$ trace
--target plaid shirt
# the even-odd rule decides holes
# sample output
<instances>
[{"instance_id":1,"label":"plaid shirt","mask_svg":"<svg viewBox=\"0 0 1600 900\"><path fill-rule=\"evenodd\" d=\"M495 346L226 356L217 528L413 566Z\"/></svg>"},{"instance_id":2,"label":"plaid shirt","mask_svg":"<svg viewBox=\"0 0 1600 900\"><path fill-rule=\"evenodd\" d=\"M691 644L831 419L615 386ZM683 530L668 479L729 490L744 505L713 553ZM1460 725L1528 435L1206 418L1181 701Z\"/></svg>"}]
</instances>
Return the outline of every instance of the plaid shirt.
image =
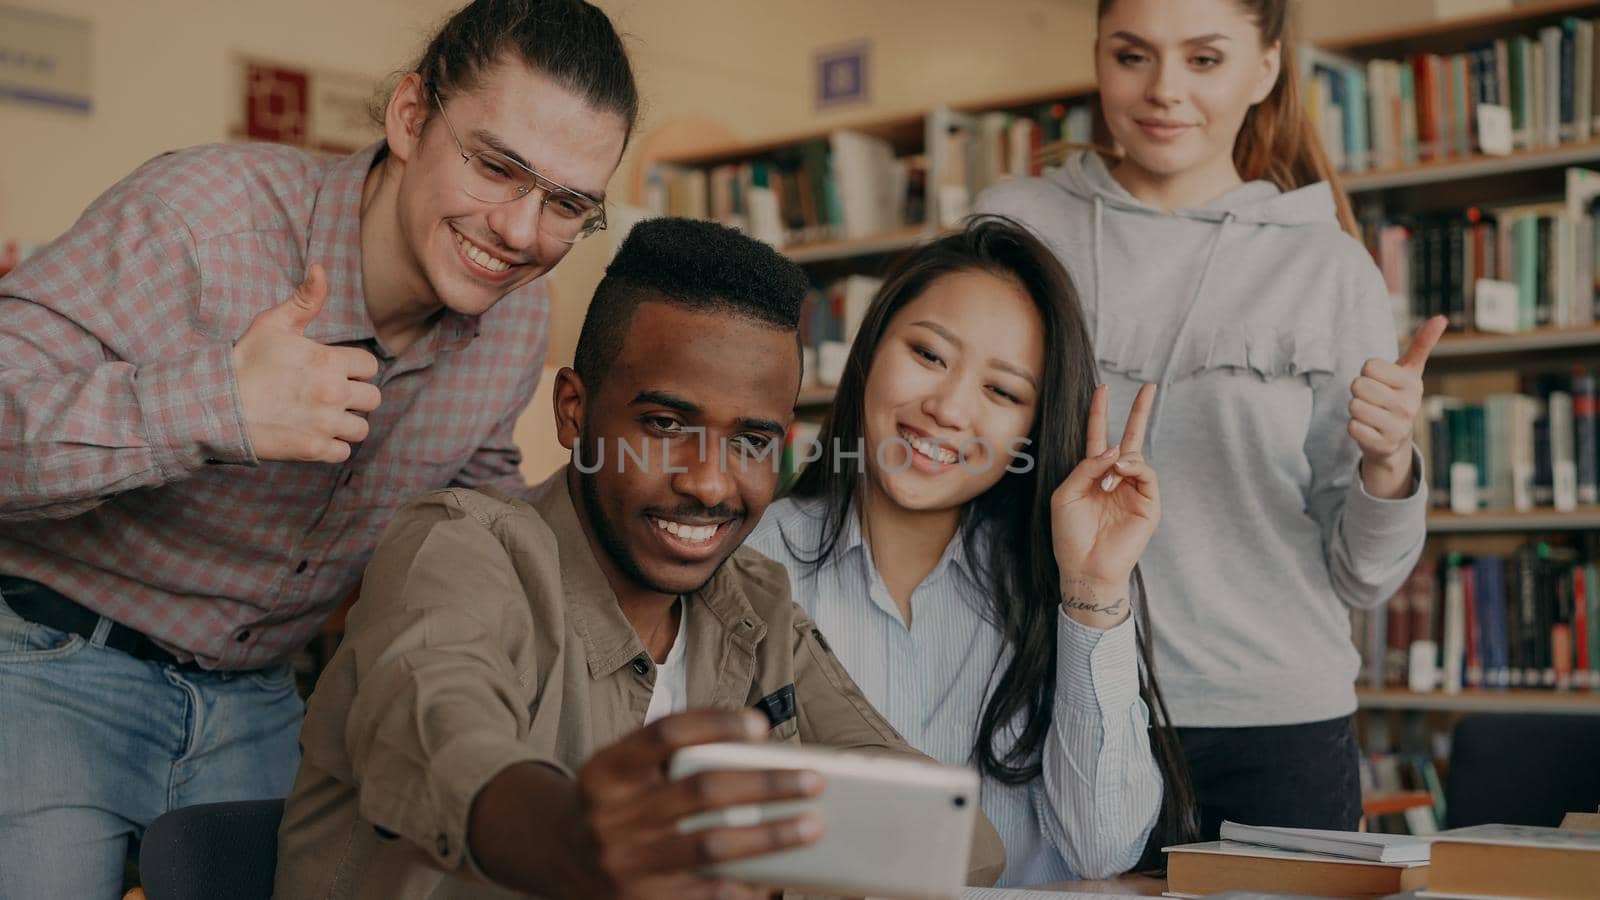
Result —
<instances>
[{"instance_id":1,"label":"plaid shirt","mask_svg":"<svg viewBox=\"0 0 1600 900\"><path fill-rule=\"evenodd\" d=\"M94 202L69 232L0 280L0 573L34 579L212 669L251 669L281 661L308 640L328 613L354 588L394 510L419 493L453 484L525 491L511 432L533 393L546 353L549 307L542 280L513 292L478 320L445 312L428 335L396 357L380 348L363 299L360 236L361 187L380 147L343 158L319 158L274 145L221 145L165 154L141 167ZM365 348L379 357L382 405L368 417L371 433L344 464L262 462L250 448L230 351L256 315L288 298L312 261L324 264L330 285L326 307L305 333L314 341Z\"/></svg>"}]
</instances>

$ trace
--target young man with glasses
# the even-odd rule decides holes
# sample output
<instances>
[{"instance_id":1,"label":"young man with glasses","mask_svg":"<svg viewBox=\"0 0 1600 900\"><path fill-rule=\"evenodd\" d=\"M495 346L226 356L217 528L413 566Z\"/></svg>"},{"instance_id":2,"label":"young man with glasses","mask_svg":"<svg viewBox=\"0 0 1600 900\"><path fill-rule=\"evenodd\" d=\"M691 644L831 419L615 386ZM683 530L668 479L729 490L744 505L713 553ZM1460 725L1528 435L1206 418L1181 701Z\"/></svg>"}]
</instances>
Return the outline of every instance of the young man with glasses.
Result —
<instances>
[{"instance_id":1,"label":"young man with glasses","mask_svg":"<svg viewBox=\"0 0 1600 900\"><path fill-rule=\"evenodd\" d=\"M69 232L0 282L0 723L0 897L116 897L128 841L165 810L193 803L285 795L296 768L301 707L286 660L354 586L395 508L417 494L454 484L523 491L512 431L544 365L549 301L539 279L579 240L605 227L603 194L637 116L638 98L625 50L604 13L580 0L476 0L446 24L387 101L382 142L344 159L326 159L271 145L210 146L167 154L144 165L97 200Z\"/></svg>"}]
</instances>

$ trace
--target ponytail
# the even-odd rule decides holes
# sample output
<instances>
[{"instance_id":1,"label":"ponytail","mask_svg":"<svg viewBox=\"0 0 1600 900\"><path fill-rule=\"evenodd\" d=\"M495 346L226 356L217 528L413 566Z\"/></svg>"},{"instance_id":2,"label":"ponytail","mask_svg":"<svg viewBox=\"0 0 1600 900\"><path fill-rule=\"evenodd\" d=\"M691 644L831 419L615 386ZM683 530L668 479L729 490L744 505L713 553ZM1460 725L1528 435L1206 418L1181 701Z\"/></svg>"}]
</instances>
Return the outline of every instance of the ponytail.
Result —
<instances>
[{"instance_id":1,"label":"ponytail","mask_svg":"<svg viewBox=\"0 0 1600 900\"><path fill-rule=\"evenodd\" d=\"M1248 111L1235 144L1233 159L1241 178L1247 181L1260 179L1269 180L1282 190L1287 191L1325 180L1331 188L1340 225L1347 232L1359 239L1360 235L1349 198L1329 160L1320 138L1304 108L1294 44L1282 19L1285 13L1283 0L1266 0L1259 3L1245 2L1246 6L1276 7L1281 55L1280 71L1276 83L1267 97ZM1265 38L1267 20L1260 19Z\"/></svg>"}]
</instances>

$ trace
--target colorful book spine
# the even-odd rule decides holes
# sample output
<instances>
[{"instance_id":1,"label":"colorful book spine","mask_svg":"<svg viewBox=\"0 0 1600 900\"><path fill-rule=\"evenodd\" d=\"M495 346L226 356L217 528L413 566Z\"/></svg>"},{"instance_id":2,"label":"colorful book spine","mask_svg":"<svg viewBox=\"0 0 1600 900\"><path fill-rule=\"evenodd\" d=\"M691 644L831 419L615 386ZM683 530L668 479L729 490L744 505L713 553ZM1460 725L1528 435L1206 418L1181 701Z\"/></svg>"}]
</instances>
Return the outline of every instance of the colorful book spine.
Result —
<instances>
[{"instance_id":1,"label":"colorful book spine","mask_svg":"<svg viewBox=\"0 0 1600 900\"><path fill-rule=\"evenodd\" d=\"M1572 395L1577 502L1581 505L1594 505L1600 502L1600 400L1597 396L1595 373L1579 366L1572 373Z\"/></svg>"}]
</instances>

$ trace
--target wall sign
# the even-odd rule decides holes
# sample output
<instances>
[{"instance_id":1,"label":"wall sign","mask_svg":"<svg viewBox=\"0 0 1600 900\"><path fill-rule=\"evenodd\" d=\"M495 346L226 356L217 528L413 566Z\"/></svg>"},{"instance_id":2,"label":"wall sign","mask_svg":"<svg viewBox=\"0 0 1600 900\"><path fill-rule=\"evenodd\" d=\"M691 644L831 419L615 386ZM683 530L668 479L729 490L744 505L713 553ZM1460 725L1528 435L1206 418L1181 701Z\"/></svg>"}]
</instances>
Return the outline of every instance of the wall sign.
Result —
<instances>
[{"instance_id":1,"label":"wall sign","mask_svg":"<svg viewBox=\"0 0 1600 900\"><path fill-rule=\"evenodd\" d=\"M863 41L854 44L818 51L815 58L815 86L816 106L820 109L868 102L869 96L869 76L870 42Z\"/></svg>"},{"instance_id":2,"label":"wall sign","mask_svg":"<svg viewBox=\"0 0 1600 900\"><path fill-rule=\"evenodd\" d=\"M0 101L48 107L86 113L91 111L91 25L85 20L0 5Z\"/></svg>"},{"instance_id":3,"label":"wall sign","mask_svg":"<svg viewBox=\"0 0 1600 900\"><path fill-rule=\"evenodd\" d=\"M229 131L240 139L283 143L318 152L351 153L381 136L367 116L368 103L374 99L379 81L375 78L248 57L237 57L241 101L239 108L242 118Z\"/></svg>"}]
</instances>

